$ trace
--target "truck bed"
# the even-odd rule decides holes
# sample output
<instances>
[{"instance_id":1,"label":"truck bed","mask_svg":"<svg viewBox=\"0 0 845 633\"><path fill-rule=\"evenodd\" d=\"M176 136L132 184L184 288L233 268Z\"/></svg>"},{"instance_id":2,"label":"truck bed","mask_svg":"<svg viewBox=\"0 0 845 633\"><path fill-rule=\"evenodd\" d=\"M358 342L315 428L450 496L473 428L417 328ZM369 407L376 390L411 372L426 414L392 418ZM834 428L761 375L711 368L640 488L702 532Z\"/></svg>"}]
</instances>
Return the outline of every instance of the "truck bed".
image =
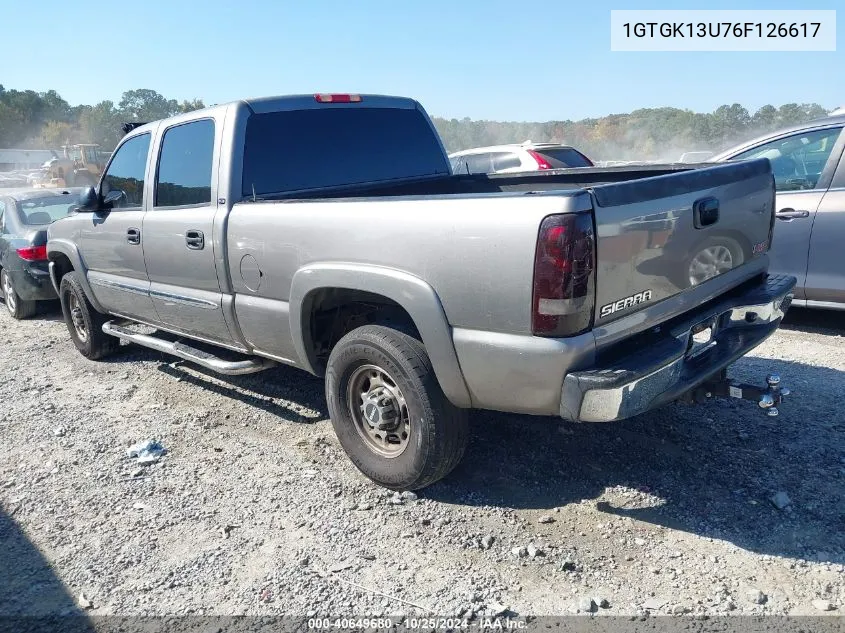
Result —
<instances>
[{"instance_id":1,"label":"truck bed","mask_svg":"<svg viewBox=\"0 0 845 633\"><path fill-rule=\"evenodd\" d=\"M594 167L562 169L533 172L498 174L460 174L413 180L404 182L351 187L347 186L329 190L325 189L311 192L296 192L274 196L265 200L295 199L300 200L374 197L392 197L529 192L578 189L652 178L685 172L698 172L704 167L717 167L722 165L648 164L642 165L598 168ZM692 175L688 181L673 180L673 186L682 186L701 177ZM657 181L647 189L660 188L665 181Z\"/></svg>"},{"instance_id":2,"label":"truck bed","mask_svg":"<svg viewBox=\"0 0 845 633\"><path fill-rule=\"evenodd\" d=\"M476 214L471 209L487 209L490 220L501 225L519 217L529 222L536 206L528 202L526 195L535 202L548 197L590 198L574 207L593 210L595 233L595 325L604 325L621 317L652 307L671 297L678 297L674 309L687 309L684 290L696 285L708 285L715 291L724 291L724 284L708 284L714 276L731 276L737 284L766 267L765 255L773 223L774 187L768 159L697 166L676 164L567 169L496 175L456 175L397 183L342 188L272 197L277 202L362 203L372 199L371 211L377 215L399 213L404 216L416 201L428 216L439 199L455 213ZM508 215L501 216L501 204L478 205L471 202L487 196L510 198ZM699 224L699 204L715 204L713 224ZM395 216L389 222L401 234L403 223ZM693 267L702 266L701 279L695 277ZM722 262L708 262L709 255L726 259ZM700 265L694 261L703 252Z\"/></svg>"}]
</instances>

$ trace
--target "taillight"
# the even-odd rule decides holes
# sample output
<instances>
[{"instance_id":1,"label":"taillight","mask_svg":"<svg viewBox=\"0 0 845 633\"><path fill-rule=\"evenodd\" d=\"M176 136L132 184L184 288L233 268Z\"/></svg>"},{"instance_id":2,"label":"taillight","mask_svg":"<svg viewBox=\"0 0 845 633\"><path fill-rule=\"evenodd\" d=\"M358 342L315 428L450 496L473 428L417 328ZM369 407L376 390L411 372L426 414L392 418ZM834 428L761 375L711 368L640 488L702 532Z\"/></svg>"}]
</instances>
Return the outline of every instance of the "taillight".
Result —
<instances>
[{"instance_id":1,"label":"taillight","mask_svg":"<svg viewBox=\"0 0 845 633\"><path fill-rule=\"evenodd\" d=\"M539 153L533 150L527 150L528 154L537 162L538 168L540 170L545 170L552 169L552 165Z\"/></svg>"},{"instance_id":2,"label":"taillight","mask_svg":"<svg viewBox=\"0 0 845 633\"><path fill-rule=\"evenodd\" d=\"M314 96L316 101L322 103L345 103L362 102L362 96L355 94L315 94Z\"/></svg>"},{"instance_id":3,"label":"taillight","mask_svg":"<svg viewBox=\"0 0 845 633\"><path fill-rule=\"evenodd\" d=\"M592 214L587 212L547 216L540 225L535 257L533 290L532 331L536 336L572 336L588 330L592 325L595 302L595 246Z\"/></svg>"},{"instance_id":4,"label":"taillight","mask_svg":"<svg viewBox=\"0 0 845 633\"><path fill-rule=\"evenodd\" d=\"M41 246L32 246L20 248L17 249L17 254L26 261L44 261L48 259L47 254L47 248L45 244Z\"/></svg>"}]
</instances>

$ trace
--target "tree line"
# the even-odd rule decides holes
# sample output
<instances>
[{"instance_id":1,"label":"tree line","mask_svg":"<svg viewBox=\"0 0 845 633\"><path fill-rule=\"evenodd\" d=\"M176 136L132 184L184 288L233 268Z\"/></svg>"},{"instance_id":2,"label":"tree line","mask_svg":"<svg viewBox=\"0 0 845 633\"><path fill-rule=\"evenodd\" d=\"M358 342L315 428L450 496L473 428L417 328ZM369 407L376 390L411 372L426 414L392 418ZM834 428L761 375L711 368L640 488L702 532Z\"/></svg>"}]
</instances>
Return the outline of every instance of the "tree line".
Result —
<instances>
[{"instance_id":1,"label":"tree line","mask_svg":"<svg viewBox=\"0 0 845 633\"><path fill-rule=\"evenodd\" d=\"M705 113L670 107L640 109L627 113L574 121L520 122L434 118L434 122L449 152L473 147L526 141L567 143L576 147L595 160L676 160L682 152L702 150L718 151L759 134L824 116L828 111L820 105L791 103L779 106L765 105L753 113L736 102ZM106 100L93 105L72 106L53 90L46 92L6 89L0 84L0 148L55 149L69 142L99 143L105 150L111 150L122 136L121 125L125 122L154 120L205 107L201 99L179 101L167 98L150 88L125 91L118 103Z\"/></svg>"},{"instance_id":2,"label":"tree line","mask_svg":"<svg viewBox=\"0 0 845 633\"><path fill-rule=\"evenodd\" d=\"M117 104L109 100L102 101L94 105L84 105L72 106L55 91L39 92L28 90L6 89L0 84L0 148L56 149L67 143L97 143L107 150L111 150L123 135L121 123L135 121L150 121L206 107L201 99L181 101L166 98L154 90L144 89L125 91Z\"/></svg>"},{"instance_id":3,"label":"tree line","mask_svg":"<svg viewBox=\"0 0 845 633\"><path fill-rule=\"evenodd\" d=\"M468 148L526 141L566 143L577 148L595 160L676 160L686 151L718 151L754 137L780 128L825 116L829 111L817 104L785 104L778 107L765 105L752 114L743 105L736 104L719 106L714 112L702 113L671 107L640 109L627 113L588 119L540 122L506 122L435 118L434 122L450 152Z\"/></svg>"}]
</instances>

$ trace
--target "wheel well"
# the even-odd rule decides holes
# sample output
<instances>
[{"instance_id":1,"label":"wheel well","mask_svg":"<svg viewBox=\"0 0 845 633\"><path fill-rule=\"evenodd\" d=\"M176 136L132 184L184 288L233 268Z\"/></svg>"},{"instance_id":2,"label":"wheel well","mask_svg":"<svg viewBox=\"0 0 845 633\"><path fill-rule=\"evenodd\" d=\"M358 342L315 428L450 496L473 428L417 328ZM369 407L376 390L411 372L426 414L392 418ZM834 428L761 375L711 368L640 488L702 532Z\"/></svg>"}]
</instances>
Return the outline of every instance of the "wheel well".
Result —
<instances>
[{"instance_id":1,"label":"wheel well","mask_svg":"<svg viewBox=\"0 0 845 633\"><path fill-rule=\"evenodd\" d=\"M50 261L54 264L54 268L56 271L56 275L57 283L60 283L64 275L74 270L74 268L69 258L65 255L60 253L50 255Z\"/></svg>"},{"instance_id":2,"label":"wheel well","mask_svg":"<svg viewBox=\"0 0 845 633\"><path fill-rule=\"evenodd\" d=\"M306 342L306 348L320 374L324 373L329 354L338 341L346 334L354 329L365 325L380 324L395 328L421 340L418 330L411 316L403 307L393 300L378 294L365 291L340 288L323 288L314 291L307 296L304 305L308 326Z\"/></svg>"}]
</instances>

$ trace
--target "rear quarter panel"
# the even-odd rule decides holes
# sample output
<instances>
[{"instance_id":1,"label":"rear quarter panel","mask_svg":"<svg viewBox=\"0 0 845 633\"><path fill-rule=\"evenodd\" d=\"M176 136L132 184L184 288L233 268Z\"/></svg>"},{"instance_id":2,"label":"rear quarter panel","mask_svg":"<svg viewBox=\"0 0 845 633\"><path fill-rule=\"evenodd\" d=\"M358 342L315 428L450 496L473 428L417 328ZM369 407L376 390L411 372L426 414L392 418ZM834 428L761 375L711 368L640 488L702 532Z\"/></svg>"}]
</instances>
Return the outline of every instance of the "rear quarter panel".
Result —
<instances>
[{"instance_id":1,"label":"rear quarter panel","mask_svg":"<svg viewBox=\"0 0 845 633\"><path fill-rule=\"evenodd\" d=\"M241 203L234 206L228 219L228 264L235 293L282 302L289 300L293 276L301 267L316 263L343 262L381 266L406 272L425 281L435 289L451 326L517 334L530 334L530 316L534 254L539 224L546 215L590 207L589 197L581 192L560 195L502 194L487 196L448 196L433 198L395 198L294 202ZM255 266L260 270L260 285L255 286Z\"/></svg>"}]
</instances>

